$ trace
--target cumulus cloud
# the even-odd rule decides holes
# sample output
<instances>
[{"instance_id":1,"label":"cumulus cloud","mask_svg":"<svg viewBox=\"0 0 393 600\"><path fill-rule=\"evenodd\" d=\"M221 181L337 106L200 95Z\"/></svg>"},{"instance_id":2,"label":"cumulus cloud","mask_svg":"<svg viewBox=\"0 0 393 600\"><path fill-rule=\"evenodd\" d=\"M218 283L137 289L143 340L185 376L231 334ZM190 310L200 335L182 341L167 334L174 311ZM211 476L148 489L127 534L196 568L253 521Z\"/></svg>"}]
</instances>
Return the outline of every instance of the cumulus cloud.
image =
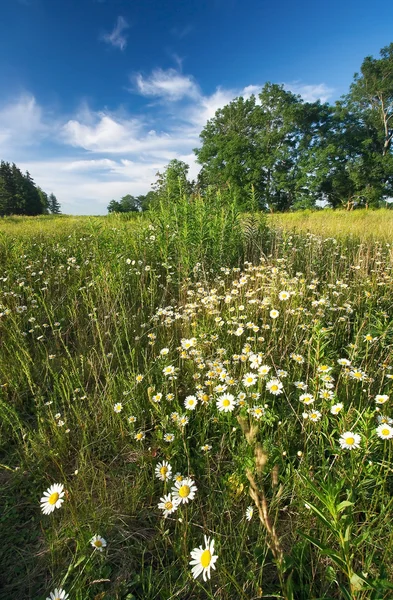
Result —
<instances>
[{"instance_id":1,"label":"cumulus cloud","mask_svg":"<svg viewBox=\"0 0 393 600\"><path fill-rule=\"evenodd\" d=\"M209 95L204 94L193 77L174 69L155 69L149 76L137 76L135 91L146 98L159 98L156 109L143 116L128 114L124 110L112 111L106 110L94 111L84 102L71 117L56 115L41 106L31 94L24 94L13 101L0 106L0 154L3 159L16 162L22 170L29 169L37 184L49 193L54 192L62 204L63 212L78 214L105 214L107 205L112 198L117 199L128 193L139 195L148 191L157 171L162 171L171 159L176 158L190 165L190 178L195 179L199 169L191 149L200 146L199 134L206 122L214 116L216 111L238 96L248 97L258 94L263 85L251 84L243 88L229 89L218 87ZM325 84L312 85L296 82L284 86L310 102L318 98L324 101L334 92Z\"/></svg>"},{"instance_id":2,"label":"cumulus cloud","mask_svg":"<svg viewBox=\"0 0 393 600\"><path fill-rule=\"evenodd\" d=\"M129 28L129 25L125 19L121 16L119 16L112 32L101 35L101 40L123 51L126 47L127 43L127 39L125 35L124 36L124 31Z\"/></svg>"},{"instance_id":3,"label":"cumulus cloud","mask_svg":"<svg viewBox=\"0 0 393 600\"><path fill-rule=\"evenodd\" d=\"M314 102L318 100L318 99L322 102L327 102L333 95L335 90L323 83L311 85L305 84L300 83L302 82L294 82L292 83L284 83L284 87L288 90L292 92L301 96L305 102Z\"/></svg>"},{"instance_id":4,"label":"cumulus cloud","mask_svg":"<svg viewBox=\"0 0 393 600\"><path fill-rule=\"evenodd\" d=\"M160 97L170 101L175 101L180 100L186 97L191 98L198 98L200 94L198 85L196 84L191 76L184 75L180 72L172 68L165 70L159 68L152 71L151 76L145 77L139 73L134 76L137 91L142 95L148 97Z\"/></svg>"}]
</instances>

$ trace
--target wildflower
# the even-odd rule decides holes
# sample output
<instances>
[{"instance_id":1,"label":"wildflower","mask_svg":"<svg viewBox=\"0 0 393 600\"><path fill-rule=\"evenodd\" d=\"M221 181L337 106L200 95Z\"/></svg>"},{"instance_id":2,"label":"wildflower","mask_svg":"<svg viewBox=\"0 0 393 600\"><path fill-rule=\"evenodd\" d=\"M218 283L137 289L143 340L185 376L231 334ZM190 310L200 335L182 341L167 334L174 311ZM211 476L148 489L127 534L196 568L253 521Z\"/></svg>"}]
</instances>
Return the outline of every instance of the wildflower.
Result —
<instances>
[{"instance_id":1,"label":"wildflower","mask_svg":"<svg viewBox=\"0 0 393 600\"><path fill-rule=\"evenodd\" d=\"M266 365L261 365L258 369L258 371L259 375L264 376L268 374L271 368L270 366Z\"/></svg>"},{"instance_id":2,"label":"wildflower","mask_svg":"<svg viewBox=\"0 0 393 600\"><path fill-rule=\"evenodd\" d=\"M192 338L190 339L182 339L181 341L181 345L184 350L187 350L191 348L196 345L196 338Z\"/></svg>"},{"instance_id":3,"label":"wildflower","mask_svg":"<svg viewBox=\"0 0 393 600\"><path fill-rule=\"evenodd\" d=\"M353 369L349 374L351 378L359 381L363 381L366 377L366 374L362 371L358 369Z\"/></svg>"},{"instance_id":4,"label":"wildflower","mask_svg":"<svg viewBox=\"0 0 393 600\"><path fill-rule=\"evenodd\" d=\"M138 441L143 441L141 440L145 439L145 433L141 431L139 432L138 432L134 435L134 439Z\"/></svg>"},{"instance_id":5,"label":"wildflower","mask_svg":"<svg viewBox=\"0 0 393 600\"><path fill-rule=\"evenodd\" d=\"M45 491L43 496L40 501L43 514L49 514L53 512L56 508L60 508L63 502L64 502L63 497L65 493L63 484L54 484L49 487L47 491Z\"/></svg>"},{"instance_id":6,"label":"wildflower","mask_svg":"<svg viewBox=\"0 0 393 600\"><path fill-rule=\"evenodd\" d=\"M324 365L319 365L317 370L319 374L320 373L328 373L333 368L327 365L323 364Z\"/></svg>"},{"instance_id":7,"label":"wildflower","mask_svg":"<svg viewBox=\"0 0 393 600\"><path fill-rule=\"evenodd\" d=\"M342 358L337 360L337 363L342 366L349 366L351 365L351 361L345 358Z\"/></svg>"},{"instance_id":8,"label":"wildflower","mask_svg":"<svg viewBox=\"0 0 393 600\"><path fill-rule=\"evenodd\" d=\"M136 377L136 381L137 383L141 383L143 381L144 377L142 374L138 374Z\"/></svg>"},{"instance_id":9,"label":"wildflower","mask_svg":"<svg viewBox=\"0 0 393 600\"><path fill-rule=\"evenodd\" d=\"M289 299L290 297L290 293L287 291L281 291L278 296L279 298L279 300L284 301Z\"/></svg>"},{"instance_id":10,"label":"wildflower","mask_svg":"<svg viewBox=\"0 0 393 600\"><path fill-rule=\"evenodd\" d=\"M194 481L190 478L186 478L180 481L176 481L174 487L172 487L172 491L175 498L179 498L178 499L180 503L188 503L189 501L194 499L197 488Z\"/></svg>"},{"instance_id":11,"label":"wildflower","mask_svg":"<svg viewBox=\"0 0 393 600\"><path fill-rule=\"evenodd\" d=\"M164 348L160 350L160 355L163 356L167 355L169 352L169 348Z\"/></svg>"},{"instance_id":12,"label":"wildflower","mask_svg":"<svg viewBox=\"0 0 393 600\"><path fill-rule=\"evenodd\" d=\"M185 415L181 415L183 416L180 416L178 421L179 425L179 426L184 427L188 424L189 420L189 417Z\"/></svg>"},{"instance_id":13,"label":"wildflower","mask_svg":"<svg viewBox=\"0 0 393 600\"><path fill-rule=\"evenodd\" d=\"M168 365L170 366L166 366L162 371L165 376L168 376L174 374L175 370L175 367L172 365Z\"/></svg>"},{"instance_id":14,"label":"wildflower","mask_svg":"<svg viewBox=\"0 0 393 600\"><path fill-rule=\"evenodd\" d=\"M166 461L165 460L161 463L158 463L156 467L155 472L156 477L162 481L166 481L171 478L172 468L170 464Z\"/></svg>"},{"instance_id":15,"label":"wildflower","mask_svg":"<svg viewBox=\"0 0 393 600\"><path fill-rule=\"evenodd\" d=\"M314 411L310 413L309 413L308 417L310 421L316 422L320 420L322 415L321 414L319 411Z\"/></svg>"},{"instance_id":16,"label":"wildflower","mask_svg":"<svg viewBox=\"0 0 393 600\"><path fill-rule=\"evenodd\" d=\"M376 404L383 404L389 400L389 396L385 394L381 395L382 394L379 394L375 396L375 400Z\"/></svg>"},{"instance_id":17,"label":"wildflower","mask_svg":"<svg viewBox=\"0 0 393 600\"><path fill-rule=\"evenodd\" d=\"M164 441L169 443L173 442L175 438L174 434L170 433L166 433L165 435L164 433Z\"/></svg>"},{"instance_id":18,"label":"wildflower","mask_svg":"<svg viewBox=\"0 0 393 600\"><path fill-rule=\"evenodd\" d=\"M294 382L295 387L299 389L306 390L307 388L307 384L305 382L299 381L295 381L297 382Z\"/></svg>"},{"instance_id":19,"label":"wildflower","mask_svg":"<svg viewBox=\"0 0 393 600\"><path fill-rule=\"evenodd\" d=\"M272 319L274 319L278 318L279 314L279 311L275 309L272 309L269 314Z\"/></svg>"},{"instance_id":20,"label":"wildflower","mask_svg":"<svg viewBox=\"0 0 393 600\"><path fill-rule=\"evenodd\" d=\"M272 379L267 382L266 387L269 392L274 395L279 395L283 393L282 388L283 388L283 384L277 379Z\"/></svg>"},{"instance_id":21,"label":"wildflower","mask_svg":"<svg viewBox=\"0 0 393 600\"><path fill-rule=\"evenodd\" d=\"M216 402L217 407L220 412L232 412L236 406L236 402L234 396L231 394L224 394L218 398Z\"/></svg>"},{"instance_id":22,"label":"wildflower","mask_svg":"<svg viewBox=\"0 0 393 600\"><path fill-rule=\"evenodd\" d=\"M261 406L253 406L249 411L252 416L256 419L258 420L263 416L265 411L263 407Z\"/></svg>"},{"instance_id":23,"label":"wildflower","mask_svg":"<svg viewBox=\"0 0 393 600\"><path fill-rule=\"evenodd\" d=\"M212 449L212 446L208 444L204 444L206 445L201 446L201 450L207 453L208 452Z\"/></svg>"},{"instance_id":24,"label":"wildflower","mask_svg":"<svg viewBox=\"0 0 393 600\"><path fill-rule=\"evenodd\" d=\"M98 535L95 535L90 541L91 545L99 551L102 552L103 550L107 545L107 543L105 539Z\"/></svg>"},{"instance_id":25,"label":"wildflower","mask_svg":"<svg viewBox=\"0 0 393 600\"><path fill-rule=\"evenodd\" d=\"M135 423L137 419L136 418L136 417L132 415L128 417L128 422L131 424Z\"/></svg>"},{"instance_id":26,"label":"wildflower","mask_svg":"<svg viewBox=\"0 0 393 600\"><path fill-rule=\"evenodd\" d=\"M249 522L252 518L254 510L252 506L249 506L246 510L246 518Z\"/></svg>"},{"instance_id":27,"label":"wildflower","mask_svg":"<svg viewBox=\"0 0 393 600\"><path fill-rule=\"evenodd\" d=\"M290 358L299 364L303 364L305 360L303 356L299 354L292 353L290 356Z\"/></svg>"},{"instance_id":28,"label":"wildflower","mask_svg":"<svg viewBox=\"0 0 393 600\"><path fill-rule=\"evenodd\" d=\"M342 449L346 449L351 450L355 448L359 448L361 439L360 435L356 434L352 432L344 432L346 433L342 434L339 440L340 445Z\"/></svg>"},{"instance_id":29,"label":"wildflower","mask_svg":"<svg viewBox=\"0 0 393 600\"><path fill-rule=\"evenodd\" d=\"M337 414L343 409L343 405L342 403L338 403L334 405L330 408L331 415L332 414Z\"/></svg>"},{"instance_id":30,"label":"wildflower","mask_svg":"<svg viewBox=\"0 0 393 600\"><path fill-rule=\"evenodd\" d=\"M393 427L388 424L380 424L376 431L379 438L384 439L391 439L393 436Z\"/></svg>"},{"instance_id":31,"label":"wildflower","mask_svg":"<svg viewBox=\"0 0 393 600\"><path fill-rule=\"evenodd\" d=\"M320 398L329 400L329 399L333 398L333 394L334 395L332 391L328 389L321 389L319 392L319 396Z\"/></svg>"},{"instance_id":32,"label":"wildflower","mask_svg":"<svg viewBox=\"0 0 393 600\"><path fill-rule=\"evenodd\" d=\"M56 588L53 592L51 592L49 597L46 598L46 600L66 600L69 598L69 594L67 594L64 590L60 588Z\"/></svg>"},{"instance_id":33,"label":"wildflower","mask_svg":"<svg viewBox=\"0 0 393 600\"><path fill-rule=\"evenodd\" d=\"M300 396L299 400L305 404L306 405L312 404L314 401L315 400L312 394L306 393L305 393Z\"/></svg>"},{"instance_id":34,"label":"wildflower","mask_svg":"<svg viewBox=\"0 0 393 600\"><path fill-rule=\"evenodd\" d=\"M378 414L377 419L380 424L387 424L392 425L393 423L393 419L392 419L387 416L383 415L379 415Z\"/></svg>"},{"instance_id":35,"label":"wildflower","mask_svg":"<svg viewBox=\"0 0 393 600\"><path fill-rule=\"evenodd\" d=\"M158 393L152 396L152 401L155 403L159 403L161 401L162 397L162 393Z\"/></svg>"},{"instance_id":36,"label":"wildflower","mask_svg":"<svg viewBox=\"0 0 393 600\"><path fill-rule=\"evenodd\" d=\"M197 399L194 395L189 395L191 396L187 396L184 401L184 405L187 410L195 410L198 400Z\"/></svg>"},{"instance_id":37,"label":"wildflower","mask_svg":"<svg viewBox=\"0 0 393 600\"><path fill-rule=\"evenodd\" d=\"M243 378L243 384L245 387L249 387L255 384L257 377L254 373L246 373Z\"/></svg>"},{"instance_id":38,"label":"wildflower","mask_svg":"<svg viewBox=\"0 0 393 600\"><path fill-rule=\"evenodd\" d=\"M205 545L204 549L201 545L199 548L195 548L191 553L191 557L192 559L189 564L192 565L192 574L195 580L203 572L203 580L206 581L210 578L210 572L211 568L215 569L215 563L218 557L217 555L214 555L214 540L204 536Z\"/></svg>"},{"instance_id":39,"label":"wildflower","mask_svg":"<svg viewBox=\"0 0 393 600\"><path fill-rule=\"evenodd\" d=\"M169 401L172 401L174 399L174 395L173 393L169 393L166 395L166 399Z\"/></svg>"},{"instance_id":40,"label":"wildflower","mask_svg":"<svg viewBox=\"0 0 393 600\"><path fill-rule=\"evenodd\" d=\"M158 508L163 511L163 515L165 518L170 514L171 514L176 511L180 503L180 501L176 498L174 498L171 494L167 494L160 498L160 503L158 504Z\"/></svg>"},{"instance_id":41,"label":"wildflower","mask_svg":"<svg viewBox=\"0 0 393 600\"><path fill-rule=\"evenodd\" d=\"M123 407L121 403L116 403L114 406L114 412L116 413L120 413L122 411Z\"/></svg>"}]
</instances>

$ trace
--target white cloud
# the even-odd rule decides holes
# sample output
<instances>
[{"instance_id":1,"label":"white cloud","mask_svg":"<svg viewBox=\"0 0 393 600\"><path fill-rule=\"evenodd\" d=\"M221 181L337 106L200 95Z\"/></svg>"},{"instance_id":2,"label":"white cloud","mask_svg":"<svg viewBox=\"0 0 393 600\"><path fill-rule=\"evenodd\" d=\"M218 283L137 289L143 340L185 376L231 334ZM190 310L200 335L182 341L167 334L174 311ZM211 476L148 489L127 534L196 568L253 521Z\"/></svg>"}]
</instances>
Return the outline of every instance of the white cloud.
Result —
<instances>
[{"instance_id":1,"label":"white cloud","mask_svg":"<svg viewBox=\"0 0 393 600\"><path fill-rule=\"evenodd\" d=\"M170 101L176 101L185 98L196 98L200 96L199 88L191 76L187 76L172 68L165 70L159 68L154 70L150 76L145 78L139 73L134 76L136 86L137 90L141 95L149 97L160 97Z\"/></svg>"},{"instance_id":2,"label":"white cloud","mask_svg":"<svg viewBox=\"0 0 393 600\"><path fill-rule=\"evenodd\" d=\"M171 159L176 158L190 165L189 178L195 179L199 170L191 150L200 145L199 134L206 122L214 116L216 111L238 96L248 97L258 94L263 86L251 84L243 88L229 89L218 87L210 95L204 95L193 78L174 69L156 69L147 78L140 75L137 81L137 91L148 98L155 97L160 99L155 111L150 111L143 117L127 114L124 110L112 111L93 111L83 102L72 118L56 115L40 106L34 96L26 94L0 107L0 158L15 162L23 170L28 169L37 183L46 191L55 193L62 205L63 212L77 214L105 214L107 205L112 198L117 199L128 193L137 195L148 192L158 170L162 171ZM305 100L325 99L334 92L324 84L311 85L295 82L284 87L301 94Z\"/></svg>"},{"instance_id":3,"label":"white cloud","mask_svg":"<svg viewBox=\"0 0 393 600\"><path fill-rule=\"evenodd\" d=\"M0 108L0 150L3 146L6 151L16 146L29 146L33 144L38 144L41 140L49 131L49 126L44 123L43 118L43 112L33 96L29 94L23 94L14 102L10 102Z\"/></svg>"},{"instance_id":4,"label":"white cloud","mask_svg":"<svg viewBox=\"0 0 393 600\"><path fill-rule=\"evenodd\" d=\"M325 83L310 85L297 82L291 83L284 83L284 88L292 92L301 96L305 102L314 102L318 100L318 98L322 102L327 102L331 98L335 91L334 88L329 88Z\"/></svg>"},{"instance_id":5,"label":"white cloud","mask_svg":"<svg viewBox=\"0 0 393 600\"><path fill-rule=\"evenodd\" d=\"M129 28L127 21L121 16L119 16L115 26L111 33L108 33L101 36L102 41L104 41L109 44L122 50L126 48L127 43L127 39L123 32L125 29Z\"/></svg>"}]
</instances>

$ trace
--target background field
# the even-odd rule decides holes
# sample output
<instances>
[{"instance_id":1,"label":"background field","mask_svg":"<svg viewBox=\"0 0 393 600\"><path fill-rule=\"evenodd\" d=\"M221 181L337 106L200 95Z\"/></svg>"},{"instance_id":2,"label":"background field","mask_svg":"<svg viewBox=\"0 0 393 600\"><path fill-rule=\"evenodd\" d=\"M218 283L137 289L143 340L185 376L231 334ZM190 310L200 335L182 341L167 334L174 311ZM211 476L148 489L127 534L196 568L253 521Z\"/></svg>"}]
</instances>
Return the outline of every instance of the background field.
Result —
<instances>
[{"instance_id":1,"label":"background field","mask_svg":"<svg viewBox=\"0 0 393 600\"><path fill-rule=\"evenodd\" d=\"M63 587L73 599L170 599L335 598L380 600L392 596L392 439L376 434L381 423L390 432L393 334L392 265L393 213L389 210L303 213L264 217L259 214L239 215L236 205L215 197L209 201L179 199L152 212L134 216L5 218L0 221L0 337L0 424L1 502L0 599L45 599L55 587ZM155 467L165 459L170 463L173 473L191 477L198 488L194 499L164 519L157 503L175 484L157 479ZM203 543L204 534L215 538L218 559L210 580L192 579L189 552ZM62 483L67 491L62 508L43 516L39 499L52 483ZM340 437L348 431L360 436L359 448L341 448ZM233 412L222 413L216 405L225 393L237 400ZM101 554L89 544L95 533L104 537L109 545ZM196 396L196 408L189 411L183 403L188 396ZM246 519L246 508L254 507L251 520Z\"/></svg>"}]
</instances>

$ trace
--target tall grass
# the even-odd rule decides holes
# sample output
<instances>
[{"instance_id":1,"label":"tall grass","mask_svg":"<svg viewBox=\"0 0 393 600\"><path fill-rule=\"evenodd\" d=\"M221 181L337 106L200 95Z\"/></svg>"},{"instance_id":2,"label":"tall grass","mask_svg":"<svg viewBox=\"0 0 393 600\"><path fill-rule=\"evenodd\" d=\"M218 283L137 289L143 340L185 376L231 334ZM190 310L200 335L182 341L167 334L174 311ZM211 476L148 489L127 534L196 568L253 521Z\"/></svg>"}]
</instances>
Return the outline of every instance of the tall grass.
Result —
<instances>
[{"instance_id":1,"label":"tall grass","mask_svg":"<svg viewBox=\"0 0 393 600\"><path fill-rule=\"evenodd\" d=\"M207 200L180 197L173 204L163 203L153 213L133 217L26 219L4 220L0 225L1 288L0 423L1 502L0 598L42 600L56 587L63 587L74 599L223 599L281 598L301 600L323 598L380 599L392 597L392 536L390 524L393 486L391 466L391 440L376 435L382 415L390 428L392 378L392 252L388 243L366 239L316 235L271 228L252 214L241 220L235 199L213 195ZM198 489L195 498L164 519L157 503L175 482L161 482L155 475L156 465L167 459L174 473L193 478ZM210 580L192 579L189 563L191 550L202 544L204 534L215 539L218 559ZM64 505L50 515L41 514L39 500L52 483L62 483L66 491ZM361 436L359 448L341 449L340 436L350 431ZM233 412L221 412L216 405L225 392L237 399ZM102 535L109 543L102 554L89 544L93 534ZM196 410L187 410L184 403L188 395L197 398ZM246 507L255 507L250 521L246 519ZM273 378L282 394L271 393ZM299 399L307 390L315 400ZM330 407L340 404L343 408L334 415Z\"/></svg>"}]
</instances>

